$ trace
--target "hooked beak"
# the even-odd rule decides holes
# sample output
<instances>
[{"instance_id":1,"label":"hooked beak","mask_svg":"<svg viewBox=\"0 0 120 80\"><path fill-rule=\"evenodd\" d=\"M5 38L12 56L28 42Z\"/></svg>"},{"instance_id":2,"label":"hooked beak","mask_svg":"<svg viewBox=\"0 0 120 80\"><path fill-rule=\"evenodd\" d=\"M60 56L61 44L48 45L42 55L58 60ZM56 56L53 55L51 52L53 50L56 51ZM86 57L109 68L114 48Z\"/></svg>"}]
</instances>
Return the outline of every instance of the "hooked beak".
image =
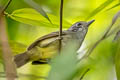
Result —
<instances>
[{"instance_id":1,"label":"hooked beak","mask_svg":"<svg viewBox=\"0 0 120 80\"><path fill-rule=\"evenodd\" d=\"M87 23L87 27L88 27L96 20L92 20L88 22Z\"/></svg>"}]
</instances>

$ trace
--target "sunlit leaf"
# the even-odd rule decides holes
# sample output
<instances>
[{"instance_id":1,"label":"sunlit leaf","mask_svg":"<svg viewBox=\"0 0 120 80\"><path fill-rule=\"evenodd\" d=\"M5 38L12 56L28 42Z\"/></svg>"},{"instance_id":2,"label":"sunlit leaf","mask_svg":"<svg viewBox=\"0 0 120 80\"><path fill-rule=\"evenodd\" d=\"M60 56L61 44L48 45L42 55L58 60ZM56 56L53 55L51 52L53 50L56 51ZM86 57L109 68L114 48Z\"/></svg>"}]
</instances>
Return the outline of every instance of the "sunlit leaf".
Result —
<instances>
[{"instance_id":1,"label":"sunlit leaf","mask_svg":"<svg viewBox=\"0 0 120 80\"><path fill-rule=\"evenodd\" d=\"M22 9L16 10L11 14L8 14L9 17L15 20L23 23L28 24L35 26L39 26L50 27L54 27L59 28L59 19L55 16L51 14L48 14L48 15L51 20L52 24L44 17L39 13L35 10L30 8L26 8ZM63 27L66 28L64 27L69 27L72 25L70 23L64 20L63 21Z\"/></svg>"},{"instance_id":2,"label":"sunlit leaf","mask_svg":"<svg viewBox=\"0 0 120 80\"><path fill-rule=\"evenodd\" d=\"M111 8L107 9L107 11L117 7L120 6L120 3L116 3L118 4L113 5Z\"/></svg>"},{"instance_id":3,"label":"sunlit leaf","mask_svg":"<svg viewBox=\"0 0 120 80\"><path fill-rule=\"evenodd\" d=\"M51 22L48 15L47 14L41 7L41 6L37 4L32 0L23 0L30 5L36 10L40 13L47 19Z\"/></svg>"},{"instance_id":4,"label":"sunlit leaf","mask_svg":"<svg viewBox=\"0 0 120 80\"><path fill-rule=\"evenodd\" d=\"M106 1L94 10L90 13L90 14L86 19L86 20L94 16L105 8L113 2L115 0L108 0Z\"/></svg>"}]
</instances>

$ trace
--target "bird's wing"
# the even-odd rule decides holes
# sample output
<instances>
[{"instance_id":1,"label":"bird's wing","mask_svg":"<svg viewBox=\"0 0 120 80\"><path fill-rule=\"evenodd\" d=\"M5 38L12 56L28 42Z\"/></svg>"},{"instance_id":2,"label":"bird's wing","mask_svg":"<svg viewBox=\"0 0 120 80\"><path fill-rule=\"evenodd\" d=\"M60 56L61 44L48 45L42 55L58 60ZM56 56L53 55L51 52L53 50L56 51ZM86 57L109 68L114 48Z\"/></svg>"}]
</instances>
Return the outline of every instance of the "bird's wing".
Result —
<instances>
[{"instance_id":1,"label":"bird's wing","mask_svg":"<svg viewBox=\"0 0 120 80\"><path fill-rule=\"evenodd\" d=\"M52 38L59 36L59 32L57 31L58 32L53 32L47 35L43 36L39 38L28 47L28 50L32 49L34 47L40 42L47 39ZM66 35L67 33L68 32L64 31L63 30L62 35Z\"/></svg>"}]
</instances>

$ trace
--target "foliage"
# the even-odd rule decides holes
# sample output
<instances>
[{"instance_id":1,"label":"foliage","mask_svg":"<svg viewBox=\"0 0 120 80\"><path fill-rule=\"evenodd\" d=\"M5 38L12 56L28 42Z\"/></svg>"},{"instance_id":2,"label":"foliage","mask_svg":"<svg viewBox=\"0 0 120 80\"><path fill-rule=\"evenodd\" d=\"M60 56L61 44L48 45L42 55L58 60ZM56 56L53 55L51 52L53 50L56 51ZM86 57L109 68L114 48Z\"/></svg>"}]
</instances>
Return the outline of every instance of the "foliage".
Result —
<instances>
[{"instance_id":1,"label":"foliage","mask_svg":"<svg viewBox=\"0 0 120 80\"><path fill-rule=\"evenodd\" d=\"M49 20L45 18L36 11L34 9L28 8L23 8L25 9L20 9L15 11L11 14L8 14L6 13L8 16L9 17L17 21L18 21L28 24L36 26L40 26L53 27L57 27L57 29L59 25L59 21L56 16L52 15L53 14L48 14L48 15L52 22L52 24L48 21ZM64 21L64 25L63 23L64 27L66 27L70 26L70 23L66 21Z\"/></svg>"},{"instance_id":2,"label":"foliage","mask_svg":"<svg viewBox=\"0 0 120 80\"><path fill-rule=\"evenodd\" d=\"M115 71L117 74L117 76L118 80L120 80L119 69L119 46L117 42L117 44L112 42L114 38L116 31L120 29L119 27L119 23L116 24L118 25L113 25L113 28L112 28L110 33L113 32L111 36L108 37L104 40L97 46L96 47L90 56L81 60L82 61L76 61L78 60L76 57L76 52L72 51L73 46L60 55L59 55L54 59L52 61L50 65L31 65L31 63L29 63L19 69L18 70L20 80L46 80L44 79L53 80L81 80L79 79L86 80L112 80L116 78ZM35 40L41 36L53 31L55 31L59 29L59 7L60 1L58 0L45 0L47 1L39 0L23 0L17 1L19 0L13 0L11 4L10 4L5 12L6 18L8 35L9 39L9 43L12 51L14 55L21 53L25 51L28 45L29 45ZM63 28L66 28L65 29L71 26L74 22L83 20L87 20L93 18L96 20L94 24L92 24L86 37L81 49L85 50L91 48L91 44L95 43L104 33L108 27L111 22L112 18L118 11L120 7L119 4L120 4L120 0L89 0L65 0L64 3ZM7 2L7 0L0 0L0 11L3 9ZM4 72L3 65L3 64L0 64L0 72ZM3 63L1 56L2 50L0 46L0 62ZM114 68L114 66L116 66L116 71ZM86 73L87 72L85 71L89 69L90 70ZM80 53L81 56L84 53ZM117 28L117 30L113 29ZM0 79L4 79L2 78L0 77Z\"/></svg>"},{"instance_id":3,"label":"foliage","mask_svg":"<svg viewBox=\"0 0 120 80\"><path fill-rule=\"evenodd\" d=\"M106 1L98 7L92 12L91 13L86 19L91 18L92 17L105 8L113 2L115 0L108 0Z\"/></svg>"}]
</instances>

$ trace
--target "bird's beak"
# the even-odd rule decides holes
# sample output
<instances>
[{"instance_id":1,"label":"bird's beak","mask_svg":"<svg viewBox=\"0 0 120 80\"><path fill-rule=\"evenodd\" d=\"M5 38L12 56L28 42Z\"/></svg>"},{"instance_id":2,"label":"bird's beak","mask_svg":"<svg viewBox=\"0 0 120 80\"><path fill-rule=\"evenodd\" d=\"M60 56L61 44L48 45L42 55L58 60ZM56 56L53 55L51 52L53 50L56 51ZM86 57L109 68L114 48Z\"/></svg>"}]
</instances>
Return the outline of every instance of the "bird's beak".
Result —
<instances>
[{"instance_id":1,"label":"bird's beak","mask_svg":"<svg viewBox=\"0 0 120 80\"><path fill-rule=\"evenodd\" d=\"M92 20L88 22L87 23L87 27L88 27L96 20Z\"/></svg>"}]
</instances>

